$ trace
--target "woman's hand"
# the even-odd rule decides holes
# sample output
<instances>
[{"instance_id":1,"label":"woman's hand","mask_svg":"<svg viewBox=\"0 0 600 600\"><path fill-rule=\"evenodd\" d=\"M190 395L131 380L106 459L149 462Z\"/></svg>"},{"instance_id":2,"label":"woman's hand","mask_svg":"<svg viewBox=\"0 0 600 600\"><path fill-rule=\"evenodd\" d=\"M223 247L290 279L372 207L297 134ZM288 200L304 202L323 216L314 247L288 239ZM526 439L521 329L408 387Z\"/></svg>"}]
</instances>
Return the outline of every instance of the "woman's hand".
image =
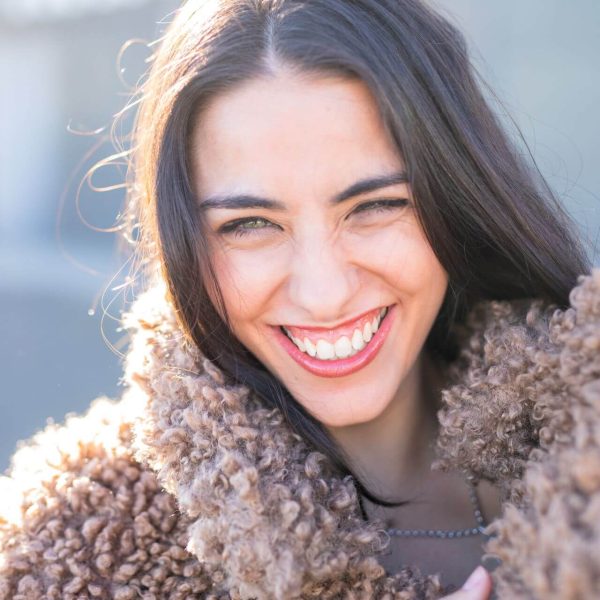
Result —
<instances>
[{"instance_id":1,"label":"woman's hand","mask_svg":"<svg viewBox=\"0 0 600 600\"><path fill-rule=\"evenodd\" d=\"M474 570L464 584L462 588L448 596L444 596L441 600L488 600L492 587L492 582L490 574L484 567L480 565Z\"/></svg>"}]
</instances>

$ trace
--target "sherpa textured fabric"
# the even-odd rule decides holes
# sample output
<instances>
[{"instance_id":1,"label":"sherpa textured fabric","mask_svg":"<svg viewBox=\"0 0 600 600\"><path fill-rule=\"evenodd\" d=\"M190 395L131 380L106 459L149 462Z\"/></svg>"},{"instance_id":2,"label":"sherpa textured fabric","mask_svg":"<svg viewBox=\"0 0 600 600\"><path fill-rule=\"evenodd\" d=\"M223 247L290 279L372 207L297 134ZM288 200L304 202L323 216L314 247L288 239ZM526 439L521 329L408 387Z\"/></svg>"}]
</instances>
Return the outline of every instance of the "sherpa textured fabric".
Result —
<instances>
[{"instance_id":1,"label":"sherpa textured fabric","mask_svg":"<svg viewBox=\"0 0 600 600\"><path fill-rule=\"evenodd\" d=\"M443 595L437 576L425 577L409 565L394 575L386 573L376 558L387 546L383 523L362 521L353 481L335 475L325 456L312 450L289 429L278 409L266 409L245 386L228 384L221 372L184 339L160 287L140 297L125 323L134 334L126 365L127 391L120 400L96 399L84 416L68 415L64 425L49 425L17 450L0 492L0 598L5 599L235 599L435 599ZM499 599L600 599L600 268L581 276L570 296L571 307L563 311L534 300L479 302L460 331L461 355L450 367L440 410L436 468L459 468L498 484L503 494L503 514L490 525L487 550L503 562L492 574Z\"/></svg>"}]
</instances>

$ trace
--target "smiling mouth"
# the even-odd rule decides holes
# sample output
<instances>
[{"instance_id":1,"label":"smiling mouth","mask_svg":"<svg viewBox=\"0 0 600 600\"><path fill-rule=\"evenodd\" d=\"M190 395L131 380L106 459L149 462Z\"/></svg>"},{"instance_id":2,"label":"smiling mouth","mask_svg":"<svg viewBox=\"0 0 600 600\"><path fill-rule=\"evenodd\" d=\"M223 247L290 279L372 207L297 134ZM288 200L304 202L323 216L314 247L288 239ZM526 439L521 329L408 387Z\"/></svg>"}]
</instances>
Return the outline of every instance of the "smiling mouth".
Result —
<instances>
[{"instance_id":1,"label":"smiling mouth","mask_svg":"<svg viewBox=\"0 0 600 600\"><path fill-rule=\"evenodd\" d=\"M334 361L352 357L368 347L375 334L388 313L390 307L386 306L375 313L371 312L369 317L359 319L355 326L343 333L337 334L333 331L329 331L325 334L320 335L313 331L308 335L306 330L298 328L280 326L280 329L302 353L321 361Z\"/></svg>"}]
</instances>

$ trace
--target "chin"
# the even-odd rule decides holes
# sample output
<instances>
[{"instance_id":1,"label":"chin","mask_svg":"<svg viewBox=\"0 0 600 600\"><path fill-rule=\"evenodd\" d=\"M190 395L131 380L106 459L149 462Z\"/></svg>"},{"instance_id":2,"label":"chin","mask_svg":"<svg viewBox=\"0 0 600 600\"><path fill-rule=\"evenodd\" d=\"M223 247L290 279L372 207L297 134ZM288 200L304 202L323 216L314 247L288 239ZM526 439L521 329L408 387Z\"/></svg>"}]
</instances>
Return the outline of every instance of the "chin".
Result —
<instances>
[{"instance_id":1,"label":"chin","mask_svg":"<svg viewBox=\"0 0 600 600\"><path fill-rule=\"evenodd\" d=\"M290 389L290 391L300 404L321 423L328 428L337 428L363 424L375 420L383 414L393 400L394 392L389 390L382 390L374 389L372 384L365 386L364 390L355 390L341 389L338 381L336 393L328 393L324 391L319 394L303 394Z\"/></svg>"}]
</instances>

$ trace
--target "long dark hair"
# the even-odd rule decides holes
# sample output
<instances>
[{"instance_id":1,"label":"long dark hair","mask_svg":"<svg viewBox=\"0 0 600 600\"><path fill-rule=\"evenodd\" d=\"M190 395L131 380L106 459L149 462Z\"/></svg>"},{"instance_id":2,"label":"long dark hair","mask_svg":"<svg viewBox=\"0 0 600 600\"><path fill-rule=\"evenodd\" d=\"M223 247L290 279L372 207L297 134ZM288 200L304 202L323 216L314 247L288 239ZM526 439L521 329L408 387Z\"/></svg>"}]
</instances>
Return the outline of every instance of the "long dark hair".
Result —
<instances>
[{"instance_id":1,"label":"long dark hair","mask_svg":"<svg viewBox=\"0 0 600 600\"><path fill-rule=\"evenodd\" d=\"M448 293L426 341L426 350L449 362L457 352L450 332L454 323L462 321L476 300L540 297L561 307L568 307L568 295L579 274L589 270L589 261L574 232L574 225L543 179L532 160L527 160L509 139L482 94L469 61L465 40L455 27L420 0L189 0L178 12L159 45L141 91L129 177L129 218L140 229L136 245L148 268L159 265L182 328L203 353L235 381L247 384L267 405L280 407L291 427L315 448L328 456L339 473L353 474L343 453L327 432L232 334L202 232L204 225L191 185L188 149L191 126L210 98L251 78L276 74L280 65L297 72L362 80L371 90L384 122L405 161L419 219L430 245L449 276ZM389 507L406 503L385 501L366 490L355 477L360 491L372 501Z\"/></svg>"}]
</instances>

